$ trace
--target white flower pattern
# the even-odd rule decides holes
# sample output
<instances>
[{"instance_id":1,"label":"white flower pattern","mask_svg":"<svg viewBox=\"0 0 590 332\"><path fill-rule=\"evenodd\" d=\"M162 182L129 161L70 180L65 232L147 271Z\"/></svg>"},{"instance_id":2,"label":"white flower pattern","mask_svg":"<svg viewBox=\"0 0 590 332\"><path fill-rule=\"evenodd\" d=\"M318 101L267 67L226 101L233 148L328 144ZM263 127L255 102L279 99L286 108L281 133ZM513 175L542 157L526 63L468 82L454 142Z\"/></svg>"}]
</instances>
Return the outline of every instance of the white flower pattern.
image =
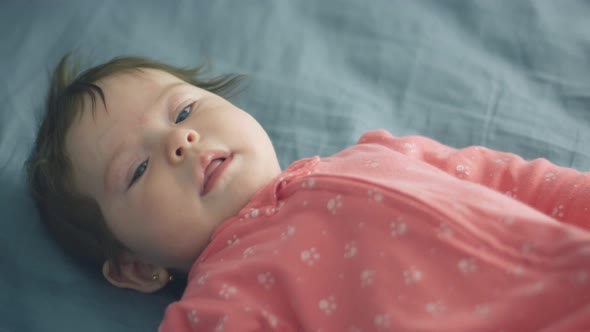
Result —
<instances>
[{"instance_id":1,"label":"white flower pattern","mask_svg":"<svg viewBox=\"0 0 590 332\"><path fill-rule=\"evenodd\" d=\"M271 289L274 285L275 283L275 279L273 275L269 272L265 272L267 273L262 273L258 274L257 281L258 279L259 284L263 286L267 291Z\"/></svg>"},{"instance_id":2,"label":"white flower pattern","mask_svg":"<svg viewBox=\"0 0 590 332\"><path fill-rule=\"evenodd\" d=\"M546 182L550 182L556 180L557 178L557 174L555 172L551 171L544 174L544 179Z\"/></svg>"},{"instance_id":3,"label":"white flower pattern","mask_svg":"<svg viewBox=\"0 0 590 332\"><path fill-rule=\"evenodd\" d=\"M313 178L308 178L307 180L302 182L301 186L302 188L306 188L310 189L314 187L315 185L315 179Z\"/></svg>"},{"instance_id":4,"label":"white flower pattern","mask_svg":"<svg viewBox=\"0 0 590 332\"><path fill-rule=\"evenodd\" d=\"M431 302L430 302L425 305L425 311L430 314L434 316L437 316L442 314L447 310L446 305L443 301L439 300Z\"/></svg>"},{"instance_id":5,"label":"white flower pattern","mask_svg":"<svg viewBox=\"0 0 590 332\"><path fill-rule=\"evenodd\" d=\"M247 248L243 251L242 256L244 259L250 257L252 257L255 253L254 246L252 246Z\"/></svg>"},{"instance_id":6,"label":"white flower pattern","mask_svg":"<svg viewBox=\"0 0 590 332\"><path fill-rule=\"evenodd\" d=\"M364 269L366 270L361 271L360 276L361 284L361 288L364 288L373 285L376 272L373 270Z\"/></svg>"},{"instance_id":7,"label":"white flower pattern","mask_svg":"<svg viewBox=\"0 0 590 332\"><path fill-rule=\"evenodd\" d=\"M196 312L196 310L192 309L187 315L188 321L193 325L194 325L198 324L200 320Z\"/></svg>"},{"instance_id":8,"label":"white flower pattern","mask_svg":"<svg viewBox=\"0 0 590 332\"><path fill-rule=\"evenodd\" d=\"M208 273L205 273L205 274L198 277L197 281L198 285L205 285L205 283L208 277L209 277Z\"/></svg>"},{"instance_id":9,"label":"white flower pattern","mask_svg":"<svg viewBox=\"0 0 590 332\"><path fill-rule=\"evenodd\" d=\"M352 241L345 244L345 246L344 250L345 250L344 254L344 258L350 259L356 256L357 252L356 242L354 241Z\"/></svg>"},{"instance_id":10,"label":"white flower pattern","mask_svg":"<svg viewBox=\"0 0 590 332\"><path fill-rule=\"evenodd\" d=\"M404 218L402 217L397 217L395 221L391 221L390 223L390 227L391 231L390 233L392 237L404 236L407 231L407 225L408 224L404 223Z\"/></svg>"},{"instance_id":11,"label":"white flower pattern","mask_svg":"<svg viewBox=\"0 0 590 332\"><path fill-rule=\"evenodd\" d=\"M445 223L441 223L437 231L437 237L440 239L447 239L453 237L454 233L452 229L447 225Z\"/></svg>"},{"instance_id":12,"label":"white flower pattern","mask_svg":"<svg viewBox=\"0 0 590 332\"><path fill-rule=\"evenodd\" d=\"M320 310L324 312L324 314L329 315L331 315L337 308L337 304L334 296L331 295L326 298L321 299L318 303L318 306Z\"/></svg>"},{"instance_id":13,"label":"white flower pattern","mask_svg":"<svg viewBox=\"0 0 590 332\"><path fill-rule=\"evenodd\" d=\"M368 191L368 195L372 201L379 202L381 202L383 199L383 194L379 192L375 189L369 189Z\"/></svg>"},{"instance_id":14,"label":"white flower pattern","mask_svg":"<svg viewBox=\"0 0 590 332\"><path fill-rule=\"evenodd\" d=\"M296 228L294 226L290 225L288 225L286 230L285 231L281 233L281 239L285 240L286 239L294 235L295 233Z\"/></svg>"},{"instance_id":15,"label":"white flower pattern","mask_svg":"<svg viewBox=\"0 0 590 332\"><path fill-rule=\"evenodd\" d=\"M277 327L278 325L278 318L274 315L265 310L264 309L261 313L263 317L267 320L269 324L273 329Z\"/></svg>"},{"instance_id":16,"label":"white flower pattern","mask_svg":"<svg viewBox=\"0 0 590 332\"><path fill-rule=\"evenodd\" d=\"M563 218L564 216L564 205L561 204L553 208L551 212L551 216L558 218Z\"/></svg>"},{"instance_id":17,"label":"white flower pattern","mask_svg":"<svg viewBox=\"0 0 590 332\"><path fill-rule=\"evenodd\" d=\"M391 326L391 317L387 314L378 314L374 316L373 322L375 327L379 330L385 329L389 329Z\"/></svg>"},{"instance_id":18,"label":"white flower pattern","mask_svg":"<svg viewBox=\"0 0 590 332\"><path fill-rule=\"evenodd\" d=\"M219 291L219 295L223 298L227 300L231 298L233 296L237 294L237 288L226 284L223 284L221 290Z\"/></svg>"},{"instance_id":19,"label":"white flower pattern","mask_svg":"<svg viewBox=\"0 0 590 332\"><path fill-rule=\"evenodd\" d=\"M403 272L404 278L406 285L408 285L416 283L422 280L423 277L422 272L415 267L410 267L410 268L406 270Z\"/></svg>"},{"instance_id":20,"label":"white flower pattern","mask_svg":"<svg viewBox=\"0 0 590 332\"><path fill-rule=\"evenodd\" d=\"M332 214L336 214L337 209L341 208L342 206L342 195L338 194L335 198L331 198L328 202L327 204L327 208Z\"/></svg>"},{"instance_id":21,"label":"white flower pattern","mask_svg":"<svg viewBox=\"0 0 590 332\"><path fill-rule=\"evenodd\" d=\"M459 261L457 265L459 269L462 273L466 275L469 274L476 272L478 268L474 258L464 258Z\"/></svg>"},{"instance_id":22,"label":"white flower pattern","mask_svg":"<svg viewBox=\"0 0 590 332\"><path fill-rule=\"evenodd\" d=\"M227 245L229 246L233 246L239 244L239 239L236 234L234 234L231 239L227 240Z\"/></svg>"},{"instance_id":23,"label":"white flower pattern","mask_svg":"<svg viewBox=\"0 0 590 332\"><path fill-rule=\"evenodd\" d=\"M488 304L477 304L474 308L474 314L478 315L479 316L484 317L489 315L491 311L491 306Z\"/></svg>"},{"instance_id":24,"label":"white flower pattern","mask_svg":"<svg viewBox=\"0 0 590 332\"><path fill-rule=\"evenodd\" d=\"M224 316L220 318L217 325L215 329L215 332L223 332L225 327L225 324L227 320L227 316L224 315Z\"/></svg>"},{"instance_id":25,"label":"white flower pattern","mask_svg":"<svg viewBox=\"0 0 590 332\"><path fill-rule=\"evenodd\" d=\"M375 168L379 167L380 165L379 161L375 160L366 160L364 163L364 165L368 167Z\"/></svg>"},{"instance_id":26,"label":"white flower pattern","mask_svg":"<svg viewBox=\"0 0 590 332\"><path fill-rule=\"evenodd\" d=\"M310 249L304 250L300 253L300 257L301 261L311 267L312 266L320 259L320 255L318 251L317 251L315 247L311 247Z\"/></svg>"},{"instance_id":27,"label":"white flower pattern","mask_svg":"<svg viewBox=\"0 0 590 332\"><path fill-rule=\"evenodd\" d=\"M470 170L469 166L461 164L457 164L455 168L455 173L457 177L461 178L465 178L469 176L470 174Z\"/></svg>"}]
</instances>

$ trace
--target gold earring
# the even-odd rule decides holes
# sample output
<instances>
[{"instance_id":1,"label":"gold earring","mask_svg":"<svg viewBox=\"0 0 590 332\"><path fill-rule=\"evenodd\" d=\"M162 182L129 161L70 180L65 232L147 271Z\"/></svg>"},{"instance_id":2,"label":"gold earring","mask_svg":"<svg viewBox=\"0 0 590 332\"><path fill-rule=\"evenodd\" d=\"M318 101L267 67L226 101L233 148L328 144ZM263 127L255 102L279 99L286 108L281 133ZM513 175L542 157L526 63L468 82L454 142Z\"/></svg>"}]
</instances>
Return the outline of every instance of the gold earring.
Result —
<instances>
[{"instance_id":1,"label":"gold earring","mask_svg":"<svg viewBox=\"0 0 590 332\"><path fill-rule=\"evenodd\" d=\"M153 274L152 276L152 280L155 281L159 280L159 274ZM168 280L169 282L173 280L174 279L172 275L169 275Z\"/></svg>"}]
</instances>

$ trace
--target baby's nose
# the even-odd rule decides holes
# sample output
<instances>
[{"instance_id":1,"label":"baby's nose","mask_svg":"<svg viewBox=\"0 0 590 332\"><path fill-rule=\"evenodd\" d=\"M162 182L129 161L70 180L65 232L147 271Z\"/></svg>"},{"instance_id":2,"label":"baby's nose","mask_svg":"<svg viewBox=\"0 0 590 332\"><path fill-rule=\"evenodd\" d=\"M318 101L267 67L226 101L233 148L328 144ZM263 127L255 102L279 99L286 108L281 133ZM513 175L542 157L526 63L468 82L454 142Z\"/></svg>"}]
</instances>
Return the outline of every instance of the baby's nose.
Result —
<instances>
[{"instance_id":1,"label":"baby's nose","mask_svg":"<svg viewBox=\"0 0 590 332\"><path fill-rule=\"evenodd\" d=\"M182 160L183 159L187 151L193 144L197 143L199 139L199 134L193 130L181 129L173 131L170 135L168 151L167 153L171 162Z\"/></svg>"}]
</instances>

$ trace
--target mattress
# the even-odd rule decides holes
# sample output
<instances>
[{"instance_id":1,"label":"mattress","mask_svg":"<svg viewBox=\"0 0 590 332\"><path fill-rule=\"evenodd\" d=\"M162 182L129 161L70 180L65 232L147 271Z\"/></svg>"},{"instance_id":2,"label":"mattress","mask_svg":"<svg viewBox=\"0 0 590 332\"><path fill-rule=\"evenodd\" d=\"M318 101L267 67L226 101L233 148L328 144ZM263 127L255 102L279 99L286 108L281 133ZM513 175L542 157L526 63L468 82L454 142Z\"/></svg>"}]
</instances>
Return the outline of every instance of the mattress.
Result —
<instances>
[{"instance_id":1,"label":"mattress","mask_svg":"<svg viewBox=\"0 0 590 332\"><path fill-rule=\"evenodd\" d=\"M180 282L159 293L149 295L113 288L102 278L99 267L82 266L62 252L46 232L25 185L23 164L30 152L43 111L49 73L66 52L77 51L84 59L83 67L95 65L119 55L140 55L183 67L207 63L214 74L235 73L248 76L240 94L231 101L254 116L269 133L283 168L298 159L315 155L328 156L352 144L367 130L383 128L398 136L417 134L428 136L455 147L479 145L519 154L526 159L544 157L559 165L590 171L590 1L437 1L354 0L248 1L212 0L179 1L133 0L123 1L3 1L0 10L0 136L0 332L41 331L155 331L167 304L181 296L183 286Z\"/></svg>"}]
</instances>

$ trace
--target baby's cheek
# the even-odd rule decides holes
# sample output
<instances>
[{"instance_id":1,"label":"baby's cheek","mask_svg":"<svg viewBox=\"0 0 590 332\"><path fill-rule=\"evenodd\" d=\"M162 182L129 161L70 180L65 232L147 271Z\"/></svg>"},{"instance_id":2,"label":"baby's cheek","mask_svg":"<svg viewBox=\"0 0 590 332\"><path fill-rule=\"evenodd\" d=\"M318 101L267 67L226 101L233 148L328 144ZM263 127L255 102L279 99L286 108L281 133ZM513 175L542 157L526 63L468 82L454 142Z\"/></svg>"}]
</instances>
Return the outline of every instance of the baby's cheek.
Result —
<instances>
[{"instance_id":1,"label":"baby's cheek","mask_svg":"<svg viewBox=\"0 0 590 332\"><path fill-rule=\"evenodd\" d=\"M162 265L172 267L181 268L187 265L191 265L195 261L206 246L213 231L213 227L205 227L194 220L194 216L190 222L173 222L165 223L163 228L154 239L154 243L159 249L153 254L162 260Z\"/></svg>"}]
</instances>

